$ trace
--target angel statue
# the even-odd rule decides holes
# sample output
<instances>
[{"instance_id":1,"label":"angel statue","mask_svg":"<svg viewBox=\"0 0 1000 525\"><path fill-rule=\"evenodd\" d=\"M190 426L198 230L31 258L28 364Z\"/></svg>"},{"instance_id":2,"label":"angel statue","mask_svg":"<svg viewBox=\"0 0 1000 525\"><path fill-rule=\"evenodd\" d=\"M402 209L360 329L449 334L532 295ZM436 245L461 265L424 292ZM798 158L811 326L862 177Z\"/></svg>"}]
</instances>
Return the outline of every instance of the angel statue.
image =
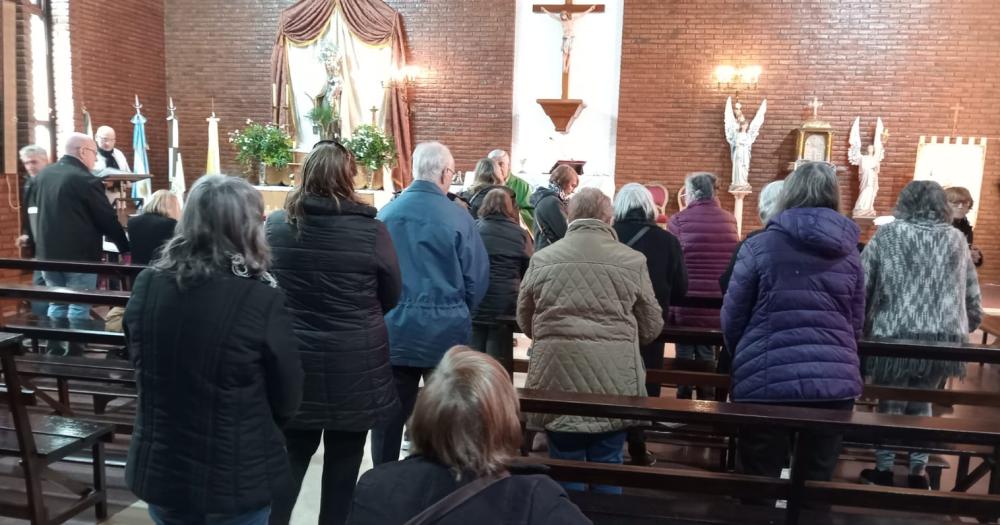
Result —
<instances>
[{"instance_id":1,"label":"angel statue","mask_svg":"<svg viewBox=\"0 0 1000 525\"><path fill-rule=\"evenodd\" d=\"M874 142L866 148L866 153L862 155L860 131L860 116L854 122L850 133L848 159L851 164L858 166L859 172L859 195L853 210L853 218L875 218L877 214L874 208L874 203L878 189L878 178L880 170L880 165L884 157L883 138L885 131L881 117L877 121Z\"/></svg>"},{"instance_id":2,"label":"angel statue","mask_svg":"<svg viewBox=\"0 0 1000 525\"><path fill-rule=\"evenodd\" d=\"M592 5L589 9L581 13L575 15L565 11L555 13L548 11L545 7L541 7L542 11L561 23L563 32L561 51L563 55L563 73L569 72L570 66L570 58L575 34L574 23L578 20L595 9L597 5Z\"/></svg>"},{"instance_id":3,"label":"angel statue","mask_svg":"<svg viewBox=\"0 0 1000 525\"><path fill-rule=\"evenodd\" d=\"M737 109L738 115L734 113L732 97L728 97L724 114L726 139L731 148L732 170L732 180L729 191L750 191L751 187L748 180L751 155L751 148L757 137L764 120L767 106L766 98L761 104L752 121L748 124L742 114L741 104L737 101Z\"/></svg>"}]
</instances>

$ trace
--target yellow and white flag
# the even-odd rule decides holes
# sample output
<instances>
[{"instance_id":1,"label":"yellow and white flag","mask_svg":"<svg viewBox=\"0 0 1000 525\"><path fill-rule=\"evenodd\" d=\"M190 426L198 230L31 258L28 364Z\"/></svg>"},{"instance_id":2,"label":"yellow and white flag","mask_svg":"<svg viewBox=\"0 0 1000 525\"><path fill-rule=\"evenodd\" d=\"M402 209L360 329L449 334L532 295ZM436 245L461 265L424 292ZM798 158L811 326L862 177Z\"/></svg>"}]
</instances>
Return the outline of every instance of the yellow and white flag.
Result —
<instances>
[{"instance_id":1,"label":"yellow and white flag","mask_svg":"<svg viewBox=\"0 0 1000 525\"><path fill-rule=\"evenodd\" d=\"M220 159L219 130L219 124L220 119L216 117L214 111L207 120L209 124L208 129L208 149L205 174L221 174Z\"/></svg>"}]
</instances>

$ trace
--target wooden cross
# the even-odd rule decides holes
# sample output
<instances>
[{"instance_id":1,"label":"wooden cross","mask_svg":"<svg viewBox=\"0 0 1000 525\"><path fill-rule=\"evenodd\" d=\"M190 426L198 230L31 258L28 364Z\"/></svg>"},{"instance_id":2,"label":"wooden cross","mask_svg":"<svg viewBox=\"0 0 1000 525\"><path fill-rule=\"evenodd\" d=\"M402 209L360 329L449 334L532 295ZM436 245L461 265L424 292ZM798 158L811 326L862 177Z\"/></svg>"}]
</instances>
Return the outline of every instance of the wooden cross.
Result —
<instances>
[{"instance_id":1,"label":"wooden cross","mask_svg":"<svg viewBox=\"0 0 1000 525\"><path fill-rule=\"evenodd\" d=\"M561 99L569 99L569 55L574 37L572 31L573 15L580 15L592 12L597 13L605 13L605 6L596 4L574 4L573 0L564 0L564 4L535 4L532 8L533 13L544 13L551 16L557 13L562 17L563 31L563 42L564 66L562 70L562 80Z\"/></svg>"},{"instance_id":2,"label":"wooden cross","mask_svg":"<svg viewBox=\"0 0 1000 525\"><path fill-rule=\"evenodd\" d=\"M949 109L954 110L953 123L953 127L952 136L955 136L957 133L957 127L960 111L964 110L965 108L956 103L957 104Z\"/></svg>"},{"instance_id":3,"label":"wooden cross","mask_svg":"<svg viewBox=\"0 0 1000 525\"><path fill-rule=\"evenodd\" d=\"M817 97L814 96L813 101L807 106L813 108L813 120L818 120L818 109L824 105L820 102Z\"/></svg>"}]
</instances>

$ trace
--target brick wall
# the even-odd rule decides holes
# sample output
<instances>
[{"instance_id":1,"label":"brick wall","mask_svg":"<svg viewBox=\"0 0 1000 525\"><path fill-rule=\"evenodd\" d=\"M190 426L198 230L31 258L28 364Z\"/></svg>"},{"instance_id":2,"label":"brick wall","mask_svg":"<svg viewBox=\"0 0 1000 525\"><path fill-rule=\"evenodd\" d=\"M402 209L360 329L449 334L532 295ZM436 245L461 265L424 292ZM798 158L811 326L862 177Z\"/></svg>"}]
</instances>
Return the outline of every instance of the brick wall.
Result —
<instances>
[{"instance_id":1,"label":"brick wall","mask_svg":"<svg viewBox=\"0 0 1000 525\"><path fill-rule=\"evenodd\" d=\"M417 2L400 0L387 2L402 13L410 51L409 62L425 68L429 73L410 89L413 141L439 140L450 146L460 169L473 169L475 161L495 146L508 148L511 141L514 2L482 0L437 0ZM259 0L235 10L225 0L169 0L165 9L167 90L179 107L182 148L189 185L204 169L207 143L205 122L214 96L216 113L220 118L221 155L224 172L240 172L225 133L242 126L247 119L269 121L271 96L270 59L280 10L292 4L292 0Z\"/></svg>"},{"instance_id":2,"label":"brick wall","mask_svg":"<svg viewBox=\"0 0 1000 525\"><path fill-rule=\"evenodd\" d=\"M150 172L154 175L153 189L165 188L167 184L167 102L164 36L164 11L162 2L145 0L119 0L114 3L112 17L107 3L94 0L73 0L69 6L73 93L77 131L82 131L81 107L85 105L92 118L94 129L101 125L109 125L116 130L118 148L122 150L132 168L133 158L131 118L134 114L134 96L138 95L143 106L142 112L147 118L146 131Z\"/></svg>"},{"instance_id":3,"label":"brick wall","mask_svg":"<svg viewBox=\"0 0 1000 525\"><path fill-rule=\"evenodd\" d=\"M769 181L786 176L785 165L795 157L795 130L809 111L805 106L814 94L824 103L819 115L835 127L833 162L847 166L847 139L854 116L861 116L863 142L871 142L876 117L881 116L891 132L876 205L880 215L889 212L901 187L912 178L919 134L947 136L952 130L952 107L957 102L963 106L958 135L990 137L976 241L985 251L986 264L981 271L987 279L1000 279L1000 238L986 233L1000 229L1000 120L996 84L1000 61L1000 14L991 0L919 0L868 2L710 0L697 2L662 2L658 0L630 0L625 3L616 183L662 181L675 193L687 172L704 169L719 174L721 186L729 187L729 148L723 137L723 106L731 90L719 90L710 77L716 64L760 64L764 72L757 90L741 95L750 119L765 95L769 106L763 130L753 148L750 181L757 190ZM843 209L851 209L857 196L856 170L842 173ZM744 232L757 227L755 194L748 199L744 215ZM723 193L723 205L732 210L732 197ZM676 201L668 210L676 212Z\"/></svg>"}]
</instances>

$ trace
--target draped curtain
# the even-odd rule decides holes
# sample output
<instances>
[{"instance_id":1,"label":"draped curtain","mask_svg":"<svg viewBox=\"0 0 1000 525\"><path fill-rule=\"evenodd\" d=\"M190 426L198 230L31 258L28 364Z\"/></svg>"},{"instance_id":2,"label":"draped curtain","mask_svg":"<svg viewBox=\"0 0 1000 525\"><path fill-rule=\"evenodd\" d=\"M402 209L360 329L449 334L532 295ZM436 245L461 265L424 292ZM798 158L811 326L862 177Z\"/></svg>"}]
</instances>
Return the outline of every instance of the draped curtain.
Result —
<instances>
[{"instance_id":1,"label":"draped curtain","mask_svg":"<svg viewBox=\"0 0 1000 525\"><path fill-rule=\"evenodd\" d=\"M272 77L274 85L279 87L277 94L277 107L284 107L288 93L282 87L290 82L286 44L291 43L302 43L311 41L319 37L327 27L338 4L351 32L365 43L374 46L391 44L393 67L402 70L406 64L406 50L401 15L381 0L301 0L282 12L279 22L279 27L272 54ZM389 89L385 122L388 133L394 137L397 153L397 164L392 173L393 184L398 190L406 187L411 181L411 161L412 141L408 115L409 111L404 92L405 86L392 85ZM279 124L285 124L293 131L297 123L287 121L287 115L279 111Z\"/></svg>"}]
</instances>

